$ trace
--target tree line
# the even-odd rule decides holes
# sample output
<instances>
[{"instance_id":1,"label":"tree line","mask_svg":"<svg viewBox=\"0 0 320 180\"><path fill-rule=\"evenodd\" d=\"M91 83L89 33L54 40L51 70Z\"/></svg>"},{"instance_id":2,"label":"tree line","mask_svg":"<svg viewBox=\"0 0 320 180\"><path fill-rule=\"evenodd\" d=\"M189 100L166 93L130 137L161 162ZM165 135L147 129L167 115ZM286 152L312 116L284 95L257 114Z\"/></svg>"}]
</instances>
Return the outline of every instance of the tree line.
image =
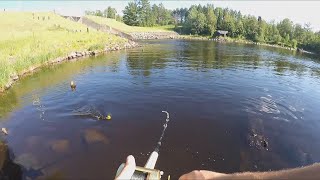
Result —
<instances>
[{"instance_id":1,"label":"tree line","mask_svg":"<svg viewBox=\"0 0 320 180\"><path fill-rule=\"evenodd\" d=\"M85 11L85 15L91 15L104 17L109 18L116 19L118 21L122 21L122 17L118 14L117 13L116 9L111 7L112 6L108 6L105 10L101 11L102 10L88 11L90 10Z\"/></svg>"},{"instance_id":2,"label":"tree line","mask_svg":"<svg viewBox=\"0 0 320 180\"><path fill-rule=\"evenodd\" d=\"M166 9L162 3L151 5L148 0L134 0L133 2L129 2L123 11L122 21L128 25L135 26L159 26L173 24L178 33L209 36L214 36L217 30L223 30L228 31L228 36L233 38L249 40L255 42L273 44L295 48L299 47L307 50L320 53L320 32L313 32L309 24L295 24L288 18L276 23L275 21L268 22L258 15L258 17L250 15L242 15L240 11L236 11L228 8L215 7L213 4L201 5L193 5L188 8L179 8L172 10ZM107 11L99 12L99 15L107 17L114 18L116 13L109 13L109 7Z\"/></svg>"}]
</instances>

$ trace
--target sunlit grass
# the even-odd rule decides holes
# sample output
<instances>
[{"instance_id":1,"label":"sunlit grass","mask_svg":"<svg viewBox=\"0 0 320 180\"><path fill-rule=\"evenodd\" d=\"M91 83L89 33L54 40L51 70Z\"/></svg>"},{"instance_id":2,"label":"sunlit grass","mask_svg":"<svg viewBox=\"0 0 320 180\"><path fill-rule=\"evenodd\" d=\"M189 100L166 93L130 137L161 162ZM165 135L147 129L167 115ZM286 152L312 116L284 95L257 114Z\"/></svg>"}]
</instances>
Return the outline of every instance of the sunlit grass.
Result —
<instances>
[{"instance_id":1,"label":"sunlit grass","mask_svg":"<svg viewBox=\"0 0 320 180\"><path fill-rule=\"evenodd\" d=\"M106 17L92 16L85 16L88 18L96 22L96 23L103 24L107 25L111 27L127 33L140 32L172 32L174 28L174 25L159 26L153 27L145 27L129 26L124 23L116 21L115 19L105 18Z\"/></svg>"},{"instance_id":2,"label":"sunlit grass","mask_svg":"<svg viewBox=\"0 0 320 180\"><path fill-rule=\"evenodd\" d=\"M0 12L0 91L9 81L11 74L18 74L27 69L34 66L41 65L52 59L66 55L73 51L95 50L102 49L107 45L117 44L122 45L128 41L116 36L97 31L93 29L89 29L89 34L87 31L87 27L79 23L71 21L53 13L38 13L22 12Z\"/></svg>"}]
</instances>

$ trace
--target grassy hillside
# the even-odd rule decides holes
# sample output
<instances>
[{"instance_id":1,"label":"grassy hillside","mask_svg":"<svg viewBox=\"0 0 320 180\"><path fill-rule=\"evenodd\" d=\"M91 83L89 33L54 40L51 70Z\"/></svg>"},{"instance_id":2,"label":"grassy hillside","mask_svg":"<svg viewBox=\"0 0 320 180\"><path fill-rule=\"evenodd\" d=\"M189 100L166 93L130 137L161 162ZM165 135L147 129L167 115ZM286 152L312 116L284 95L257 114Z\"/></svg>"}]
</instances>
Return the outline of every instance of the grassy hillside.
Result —
<instances>
[{"instance_id":1,"label":"grassy hillside","mask_svg":"<svg viewBox=\"0 0 320 180\"><path fill-rule=\"evenodd\" d=\"M111 27L127 33L140 32L172 32L174 27L174 25L161 26L153 27L145 27L129 26L121 22L119 22L114 19L107 18L96 16L85 16L88 18L96 22L96 23L103 24L107 25Z\"/></svg>"},{"instance_id":2,"label":"grassy hillside","mask_svg":"<svg viewBox=\"0 0 320 180\"><path fill-rule=\"evenodd\" d=\"M18 74L31 67L37 65L41 65L52 59L69 54L70 52L75 51L103 49L106 44L117 44L121 45L127 43L126 39L89 29L89 33L87 33L87 27L77 22L73 22L53 13L44 13L12 12L0 12L0 91L3 90L4 86L8 83L12 74Z\"/></svg>"}]
</instances>

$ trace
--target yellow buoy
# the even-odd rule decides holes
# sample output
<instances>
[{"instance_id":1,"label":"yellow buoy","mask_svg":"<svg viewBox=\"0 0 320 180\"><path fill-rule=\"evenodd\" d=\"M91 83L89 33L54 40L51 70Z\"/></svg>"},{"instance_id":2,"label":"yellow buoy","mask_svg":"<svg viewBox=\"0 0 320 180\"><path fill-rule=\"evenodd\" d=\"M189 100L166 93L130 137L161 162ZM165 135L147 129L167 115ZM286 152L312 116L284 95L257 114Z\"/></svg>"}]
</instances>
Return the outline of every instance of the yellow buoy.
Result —
<instances>
[{"instance_id":1,"label":"yellow buoy","mask_svg":"<svg viewBox=\"0 0 320 180\"><path fill-rule=\"evenodd\" d=\"M106 120L111 120L111 115L109 113L106 117Z\"/></svg>"}]
</instances>

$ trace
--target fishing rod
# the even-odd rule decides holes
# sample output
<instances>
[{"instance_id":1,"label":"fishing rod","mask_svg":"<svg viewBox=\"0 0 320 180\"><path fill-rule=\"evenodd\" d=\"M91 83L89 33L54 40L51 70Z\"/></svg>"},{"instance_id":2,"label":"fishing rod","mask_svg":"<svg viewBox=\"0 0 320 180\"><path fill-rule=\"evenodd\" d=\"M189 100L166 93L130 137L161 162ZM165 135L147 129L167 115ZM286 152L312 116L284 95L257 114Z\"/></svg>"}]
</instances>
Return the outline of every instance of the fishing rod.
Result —
<instances>
[{"instance_id":1,"label":"fishing rod","mask_svg":"<svg viewBox=\"0 0 320 180\"><path fill-rule=\"evenodd\" d=\"M161 146L162 139L166 130L169 120L169 113L166 111L161 111L167 115L165 125L164 123L162 133L154 151L150 154L150 156L147 161L144 167L136 166L135 172L134 173L131 178L131 180L160 180L162 175L163 175L163 171L157 170L159 169L154 169L155 166L159 155L160 146ZM116 177L121 173L125 165L123 162L119 167L116 174ZM170 179L170 176L168 176L168 179Z\"/></svg>"}]
</instances>

